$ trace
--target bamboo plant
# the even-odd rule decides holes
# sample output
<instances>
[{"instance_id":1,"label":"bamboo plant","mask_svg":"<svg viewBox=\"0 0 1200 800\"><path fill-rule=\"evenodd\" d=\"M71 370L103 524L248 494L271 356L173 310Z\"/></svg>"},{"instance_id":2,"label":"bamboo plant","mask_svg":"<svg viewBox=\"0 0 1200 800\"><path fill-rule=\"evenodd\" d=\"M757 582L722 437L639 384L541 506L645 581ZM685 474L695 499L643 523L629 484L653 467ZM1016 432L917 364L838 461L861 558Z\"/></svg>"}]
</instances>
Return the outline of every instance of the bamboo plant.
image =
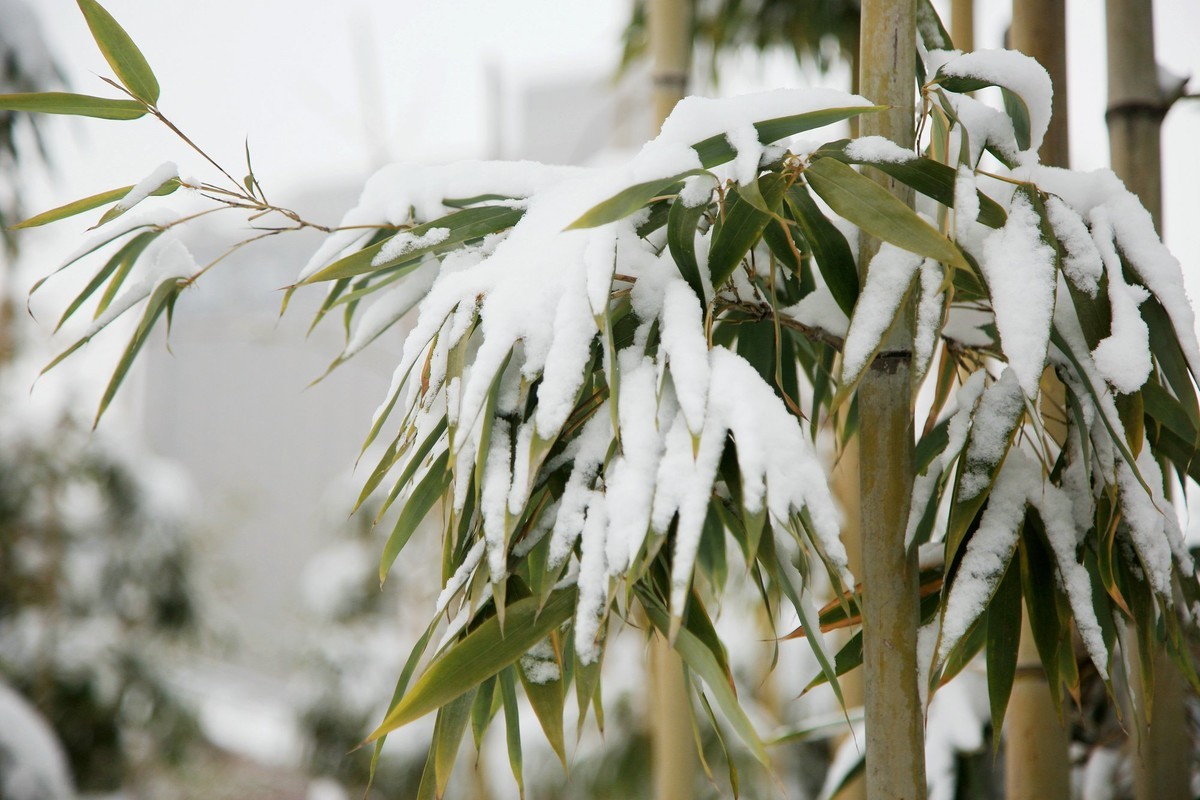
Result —
<instances>
[{"instance_id":1,"label":"bamboo plant","mask_svg":"<svg viewBox=\"0 0 1200 800\"><path fill-rule=\"evenodd\" d=\"M869 414L872 365L894 353L893 326L912 330L902 421L912 433L911 482L890 512L904 519L903 553L918 553L921 601L912 637L922 700L984 650L994 724L1001 726L1015 671L1023 600L1054 698L1079 691L1075 636L1112 693L1129 692L1120 632L1128 628L1144 663L1161 647L1194 684L1198 679L1186 651L1200 594L1174 511L1163 493L1160 459L1183 480L1195 479L1200 356L1179 263L1161 245L1147 211L1109 172L1078 174L1039 165L1036 154L1050 116L1050 81L1034 61L1014 51L958 54L925 3L917 37L917 115L909 147L880 136L802 145L829 125L885 110L858 96L830 90L784 90L721 101L690 98L679 105L657 137L623 168L596 170L495 162L383 169L287 292L325 289L317 320L341 314L350 332L343 362L418 305L415 325L366 439L383 450L364 483L363 498L380 487L400 513L382 554L380 571L439 569L445 585L370 742L430 713L436 715L423 796L442 796L467 728L477 742L503 710L513 772L522 780L517 695L524 691L554 749L566 760L565 706L573 690L582 717L601 714L601 670L607 641L632 619L642 619L681 654L699 708L765 763L770 755L738 697L711 609L729 579L748 576L771 614L793 613L822 670L812 684L831 683L881 644L856 635L835 654L822 630L857 625L864 591L849 573L817 438L879 435L881 421ZM150 332L212 265L196 265L176 235L184 219L133 212L154 194L188 189L225 208L283 220L261 236L312 224L268 200L252 171L241 182L215 163L215 183L187 181L165 168L134 185L45 212L27 226L101 209L95 268L63 314L63 322L94 304L94 321L54 365L122 314L142 315L99 405L105 410ZM160 86L136 46L95 0L77 0L125 96L7 95L0 107L125 119L149 115L177 131L158 106ZM434 511L440 521L441 564L408 564L404 548ZM1066 386L1062 402L1038 402L1046 367ZM915 210L859 170L874 169L916 197ZM854 245L867 237L881 242L864 272ZM814 599L822 581L834 586L838 600L820 609ZM1004 101L994 109L972 94L991 86ZM1052 422L1067 428L1061 442L1046 432ZM932 400L918 416L915 399L923 390Z\"/></svg>"}]
</instances>

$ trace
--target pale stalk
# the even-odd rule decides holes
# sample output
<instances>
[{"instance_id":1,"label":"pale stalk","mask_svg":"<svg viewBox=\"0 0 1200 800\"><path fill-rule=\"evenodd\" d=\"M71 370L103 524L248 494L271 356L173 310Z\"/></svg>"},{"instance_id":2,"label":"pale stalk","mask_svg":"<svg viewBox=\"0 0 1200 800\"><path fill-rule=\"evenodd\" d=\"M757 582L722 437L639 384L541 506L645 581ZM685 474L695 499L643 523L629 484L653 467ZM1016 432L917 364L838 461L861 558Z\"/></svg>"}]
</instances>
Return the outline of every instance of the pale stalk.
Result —
<instances>
[{"instance_id":1,"label":"pale stalk","mask_svg":"<svg viewBox=\"0 0 1200 800\"><path fill-rule=\"evenodd\" d=\"M1009 800L1031 800L1048 797L1068 797L1070 790L1069 738L1060 711L1055 705L1031 628L1029 612L1023 612L1016 673L1005 717L1005 786ZM1069 168L1069 134L1067 110L1065 0L1013 0L1011 46L1035 59L1045 67L1052 81L1053 91L1051 123L1038 154L1043 164ZM1043 418L1050 436L1060 447L1066 438L1066 426L1057 421L1065 404L1065 389L1052 370L1046 369L1041 380Z\"/></svg>"},{"instance_id":2,"label":"pale stalk","mask_svg":"<svg viewBox=\"0 0 1200 800\"><path fill-rule=\"evenodd\" d=\"M846 442L831 476L831 487L843 510L844 514L841 536L847 552L849 567L854 575L861 575L862 565L862 531L859 506L861 494L859 470L860 466L859 439L855 437ZM863 673L860 667L838 678L847 709L863 705ZM834 796L834 800L866 800L866 780L860 776L851 781ZM840 746L851 737L849 732L838 741ZM844 635L839 638L839 643L844 643L850 636Z\"/></svg>"},{"instance_id":3,"label":"pale stalk","mask_svg":"<svg viewBox=\"0 0 1200 800\"><path fill-rule=\"evenodd\" d=\"M1112 169L1141 200L1161 230L1162 180L1161 151L1161 125L1169 106L1158 83L1154 46L1152 3L1148 0L1110 0L1106 3L1108 72L1108 125ZM1191 797L1188 765L1191 751L1191 739L1186 717L1186 688L1183 679L1164 651L1159 650L1153 659L1152 703L1145 696L1138 658L1135 662L1135 710L1130 741L1133 751L1137 800L1181 800Z\"/></svg>"},{"instance_id":4,"label":"pale stalk","mask_svg":"<svg viewBox=\"0 0 1200 800\"><path fill-rule=\"evenodd\" d=\"M653 636L649 642L650 656L649 690L651 697L651 728L652 766L655 794L657 800L692 800L698 763L695 743L690 731L691 697L684 675L682 661L663 636ZM651 54L653 65L652 79L656 131L686 93L690 63L690 0L651 0L648 17Z\"/></svg>"},{"instance_id":5,"label":"pale stalk","mask_svg":"<svg viewBox=\"0 0 1200 800\"><path fill-rule=\"evenodd\" d=\"M864 663L863 670L866 741L866 783L868 800L920 800L926 796L923 711L918 690L917 636L919 624L919 586L916 554L905 547L905 533L914 469L914 430L912 394L911 320L904 312L900 321L888 335L882 352L868 369L859 387L860 449ZM866 0L862 3L860 93L889 110L862 117L861 134L883 136L908 149L914 142L915 54L915 0ZM886 176L868 169L869 176L911 205L912 191ZM864 238L860 252L860 268L867 272L878 242Z\"/></svg>"},{"instance_id":6,"label":"pale stalk","mask_svg":"<svg viewBox=\"0 0 1200 800\"><path fill-rule=\"evenodd\" d=\"M952 0L951 9L951 38L956 49L965 52L970 52L975 49L974 40L974 0Z\"/></svg>"}]
</instances>

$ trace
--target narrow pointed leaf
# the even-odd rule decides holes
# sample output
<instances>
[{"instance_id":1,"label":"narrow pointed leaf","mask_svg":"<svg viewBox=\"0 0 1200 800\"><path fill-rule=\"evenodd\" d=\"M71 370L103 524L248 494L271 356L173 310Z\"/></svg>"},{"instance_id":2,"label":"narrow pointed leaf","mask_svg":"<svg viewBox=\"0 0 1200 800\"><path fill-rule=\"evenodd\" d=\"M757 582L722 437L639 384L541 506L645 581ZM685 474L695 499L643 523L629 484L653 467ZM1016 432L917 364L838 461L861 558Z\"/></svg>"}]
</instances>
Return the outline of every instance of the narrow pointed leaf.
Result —
<instances>
[{"instance_id":1,"label":"narrow pointed leaf","mask_svg":"<svg viewBox=\"0 0 1200 800\"><path fill-rule=\"evenodd\" d=\"M114 120L133 120L145 115L147 110L144 104L135 100L106 98L62 92L45 92L43 93L6 94L0 95L0 110L9 111L43 113L77 116Z\"/></svg>"},{"instance_id":2,"label":"narrow pointed leaf","mask_svg":"<svg viewBox=\"0 0 1200 800\"><path fill-rule=\"evenodd\" d=\"M396 235L419 237L437 229L446 229L450 232L435 244L416 247L392 259L375 264L375 259L393 237L378 242L338 260L303 280L299 285L303 285L361 275L405 269L410 270L419 265L427 255L450 251L465 243L511 227L523 216L524 210L498 206L468 208L420 225Z\"/></svg>"},{"instance_id":3,"label":"narrow pointed leaf","mask_svg":"<svg viewBox=\"0 0 1200 800\"><path fill-rule=\"evenodd\" d=\"M842 232L822 213L804 185L798 182L788 190L787 197L792 213L815 257L822 276L839 306L848 317L852 316L860 288L856 262L850 247Z\"/></svg>"},{"instance_id":4,"label":"narrow pointed leaf","mask_svg":"<svg viewBox=\"0 0 1200 800\"><path fill-rule=\"evenodd\" d=\"M593 228L625 218L646 206L653 198L678 191L677 185L688 177L708 174L706 170L693 169L670 176L636 184L623 190L612 197L596 205L568 226L566 230Z\"/></svg>"},{"instance_id":5,"label":"narrow pointed leaf","mask_svg":"<svg viewBox=\"0 0 1200 800\"><path fill-rule=\"evenodd\" d=\"M1003 729L1003 722L1015 676L1022 618L1020 559L1012 559L993 596L986 615L987 636L986 649L987 678L993 730L999 731Z\"/></svg>"},{"instance_id":6,"label":"narrow pointed leaf","mask_svg":"<svg viewBox=\"0 0 1200 800\"><path fill-rule=\"evenodd\" d=\"M433 746L435 751L434 761L436 781L436 796L440 798L444 797L470 716L477 689L472 688L456 699L445 705L439 710Z\"/></svg>"},{"instance_id":7,"label":"narrow pointed leaf","mask_svg":"<svg viewBox=\"0 0 1200 800\"><path fill-rule=\"evenodd\" d=\"M153 105L159 100L160 87L144 56L118 22L96 0L77 0L80 9L100 50L120 81L134 96L148 104Z\"/></svg>"},{"instance_id":8,"label":"narrow pointed leaf","mask_svg":"<svg viewBox=\"0 0 1200 800\"><path fill-rule=\"evenodd\" d=\"M449 451L445 449L433 463L424 477L413 491L399 517L385 545L380 566L380 583L384 582L388 572L401 551L434 504L445 492L450 483L452 476L448 469Z\"/></svg>"},{"instance_id":9,"label":"narrow pointed leaf","mask_svg":"<svg viewBox=\"0 0 1200 800\"><path fill-rule=\"evenodd\" d=\"M671 204L667 224L667 246L681 274L695 293L699 303L703 306L705 302L705 294L695 250L695 239L697 232L697 225L707 209L707 203L689 208L678 199Z\"/></svg>"},{"instance_id":10,"label":"narrow pointed leaf","mask_svg":"<svg viewBox=\"0 0 1200 800\"><path fill-rule=\"evenodd\" d=\"M754 206L737 192L731 192L735 199L728 204L723 222L714 234L709 256L709 268L712 286L716 289L727 281L749 251L762 237L763 232L772 217ZM786 180L782 175L770 174L760 180L760 192L767 206L777 211L782 201Z\"/></svg>"},{"instance_id":11,"label":"narrow pointed leaf","mask_svg":"<svg viewBox=\"0 0 1200 800\"><path fill-rule=\"evenodd\" d=\"M729 677L722 669L710 649L696 636L686 628L681 628L676 635L674 647L692 672L696 673L705 683L728 721L757 759L765 765L769 762L761 740L739 702ZM666 610L659 601L644 593L640 593L647 614L662 636L666 636L671 628L671 622Z\"/></svg>"},{"instance_id":12,"label":"narrow pointed leaf","mask_svg":"<svg viewBox=\"0 0 1200 800\"><path fill-rule=\"evenodd\" d=\"M754 124L760 143L768 144L796 134L855 117L865 113L873 113L883 110L887 106L854 106L822 109L758 122ZM718 134L693 145L703 166L707 169L728 162L736 156L736 151L724 134Z\"/></svg>"},{"instance_id":13,"label":"narrow pointed leaf","mask_svg":"<svg viewBox=\"0 0 1200 800\"><path fill-rule=\"evenodd\" d=\"M817 153L835 158L846 163L868 165L894 178L900 182L950 208L955 206L954 195L957 171L950 166L930 158L914 156L910 161L875 160L850 157L845 151L847 140L822 147ZM981 191L975 190L980 204L979 222L993 228L1001 228L1008 217L1002 206Z\"/></svg>"},{"instance_id":14,"label":"narrow pointed leaf","mask_svg":"<svg viewBox=\"0 0 1200 800\"><path fill-rule=\"evenodd\" d=\"M95 194L57 207L38 214L12 226L15 229L31 228L62 220L116 201L127 194L134 187L131 185Z\"/></svg>"},{"instance_id":15,"label":"narrow pointed leaf","mask_svg":"<svg viewBox=\"0 0 1200 800\"><path fill-rule=\"evenodd\" d=\"M513 603L506 608L507 626L503 636L496 617L489 618L460 640L452 644L435 659L367 740L372 741L433 711L512 664L536 644L569 619L574 612L576 601L576 589L572 587L555 592L539 613L537 597L527 597Z\"/></svg>"},{"instance_id":16,"label":"narrow pointed leaf","mask_svg":"<svg viewBox=\"0 0 1200 800\"><path fill-rule=\"evenodd\" d=\"M97 424L117 392L136 356L148 338L157 319L173 303L181 287L176 281L168 280L161 283L152 291L141 321L122 355L101 399L94 422Z\"/></svg>"},{"instance_id":17,"label":"narrow pointed leaf","mask_svg":"<svg viewBox=\"0 0 1200 800\"><path fill-rule=\"evenodd\" d=\"M506 668L499 673L499 686L503 704L506 727L506 738L510 767L518 787L520 798L524 799L523 759L520 726L519 724L520 712L515 689L516 680L513 674L514 668Z\"/></svg>"},{"instance_id":18,"label":"narrow pointed leaf","mask_svg":"<svg viewBox=\"0 0 1200 800\"><path fill-rule=\"evenodd\" d=\"M810 186L829 205L832 210L870 235L912 252L951 265L965 269L969 267L958 247L904 203L881 186L835 158L821 158L813 161L804 173Z\"/></svg>"},{"instance_id":19,"label":"narrow pointed leaf","mask_svg":"<svg viewBox=\"0 0 1200 800\"><path fill-rule=\"evenodd\" d=\"M562 677L562 663L555 648L555 656L560 672L560 677L556 680L539 683L531 681L522 667L517 670L528 700L538 719L547 740L565 768L567 764L563 721L564 703L564 685Z\"/></svg>"}]
</instances>

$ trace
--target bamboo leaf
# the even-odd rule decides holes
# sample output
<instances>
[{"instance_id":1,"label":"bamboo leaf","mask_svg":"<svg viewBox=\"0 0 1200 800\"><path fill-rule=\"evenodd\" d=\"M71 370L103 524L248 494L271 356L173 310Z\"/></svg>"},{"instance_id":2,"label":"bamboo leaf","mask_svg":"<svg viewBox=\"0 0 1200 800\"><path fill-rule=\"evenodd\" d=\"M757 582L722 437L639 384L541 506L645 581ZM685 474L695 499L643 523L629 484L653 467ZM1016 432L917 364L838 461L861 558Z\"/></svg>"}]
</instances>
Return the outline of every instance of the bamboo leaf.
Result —
<instances>
[{"instance_id":1,"label":"bamboo leaf","mask_svg":"<svg viewBox=\"0 0 1200 800\"><path fill-rule=\"evenodd\" d=\"M159 230L139 234L120 248L77 296L66 309L55 327L56 333L62 326L95 291L119 268L127 269L145 249L160 234ZM106 291L103 306L97 309L97 315L103 312L103 307L107 307L112 299Z\"/></svg>"},{"instance_id":2,"label":"bamboo leaf","mask_svg":"<svg viewBox=\"0 0 1200 800\"><path fill-rule=\"evenodd\" d=\"M515 690L515 679L512 668L505 668L499 674L499 683L504 711L506 727L506 740L511 770L518 787L520 798L524 800L523 762L521 738L519 721L520 713Z\"/></svg>"},{"instance_id":3,"label":"bamboo leaf","mask_svg":"<svg viewBox=\"0 0 1200 800\"><path fill-rule=\"evenodd\" d=\"M71 217L119 200L129 192L134 186L130 185L89 196L46 211L11 226L15 229L23 229L37 227Z\"/></svg>"},{"instance_id":4,"label":"bamboo leaf","mask_svg":"<svg viewBox=\"0 0 1200 800\"><path fill-rule=\"evenodd\" d=\"M868 165L892 177L913 189L935 200L942 205L952 209L955 205L954 195L957 171L948 165L927 157L914 157L907 161L894 161L853 158L845 150L848 140L825 145L815 154L832 157L845 163ZM1003 207L977 188L976 193L980 206L979 221L991 228L1002 228L1008 216Z\"/></svg>"},{"instance_id":5,"label":"bamboo leaf","mask_svg":"<svg viewBox=\"0 0 1200 800\"><path fill-rule=\"evenodd\" d=\"M707 209L707 204L689 207L677 199L671 204L667 224L667 246L681 274L695 293L701 305L705 305L705 294L695 251L695 238L698 224Z\"/></svg>"},{"instance_id":6,"label":"bamboo leaf","mask_svg":"<svg viewBox=\"0 0 1200 800\"><path fill-rule=\"evenodd\" d=\"M690 670L696 673L702 679L731 725L758 760L765 765L769 761L761 740L739 702L730 678L721 667L718 660L711 650L694 634L684 626L677 633L673 647L679 653ZM667 636L671 626L670 618L660 601L644 591L640 591L639 596L650 620L663 636Z\"/></svg>"},{"instance_id":7,"label":"bamboo leaf","mask_svg":"<svg viewBox=\"0 0 1200 800\"><path fill-rule=\"evenodd\" d=\"M447 448L435 460L422 480L413 491L399 517L385 545L381 559L379 575L381 584L385 581L388 572L401 551L434 504L445 492L453 476L447 468L450 453Z\"/></svg>"},{"instance_id":8,"label":"bamboo leaf","mask_svg":"<svg viewBox=\"0 0 1200 800\"><path fill-rule=\"evenodd\" d=\"M814 160L804 172L810 186L829 205L832 210L870 235L917 254L966 270L969 266L958 247L905 204L881 186L835 158L821 158Z\"/></svg>"},{"instance_id":9,"label":"bamboo leaf","mask_svg":"<svg viewBox=\"0 0 1200 800\"><path fill-rule=\"evenodd\" d=\"M822 109L758 122L754 124L760 143L767 144L809 130L849 119L865 113L874 113L884 110L887 106L855 106ZM693 145L703 166L708 169L730 161L736 156L736 151L724 134L718 134Z\"/></svg>"},{"instance_id":10,"label":"bamboo leaf","mask_svg":"<svg viewBox=\"0 0 1200 800\"><path fill-rule=\"evenodd\" d=\"M524 214L523 210L499 206L469 207L395 235L421 237L436 229L445 229L450 232L435 244L415 247L394 258L378 263L373 263L382 250L394 237L390 237L340 259L301 281L298 286L367 274L375 274L397 270L410 271L421 263L427 255L450 251L463 244L513 226Z\"/></svg>"},{"instance_id":11,"label":"bamboo leaf","mask_svg":"<svg viewBox=\"0 0 1200 800\"><path fill-rule=\"evenodd\" d=\"M149 105L154 105L159 100L160 90L158 82L140 50L116 20L96 0L77 0L80 9L100 50L120 81L135 97Z\"/></svg>"},{"instance_id":12,"label":"bamboo leaf","mask_svg":"<svg viewBox=\"0 0 1200 800\"><path fill-rule=\"evenodd\" d=\"M623 190L612 197L596 205L568 226L566 230L591 228L617 221L634 213L647 205L653 198L678 192L678 185L688 177L699 175L709 175L708 171L701 169L693 169L667 177L636 184Z\"/></svg>"},{"instance_id":13,"label":"bamboo leaf","mask_svg":"<svg viewBox=\"0 0 1200 800\"><path fill-rule=\"evenodd\" d=\"M114 120L131 120L139 118L147 112L146 105L135 100L115 99L61 92L42 92L44 93L0 94L0 110L7 111L43 113L87 117Z\"/></svg>"},{"instance_id":14,"label":"bamboo leaf","mask_svg":"<svg viewBox=\"0 0 1200 800\"><path fill-rule=\"evenodd\" d=\"M172 306L181 288L180 283L174 280L167 280L158 284L152 292L139 325L122 355L101 399L93 425L97 424L117 392L136 356L148 338L155 323L161 314Z\"/></svg>"},{"instance_id":15,"label":"bamboo leaf","mask_svg":"<svg viewBox=\"0 0 1200 800\"><path fill-rule=\"evenodd\" d=\"M372 741L441 707L470 688L501 672L570 618L575 610L577 591L572 587L554 592L539 613L537 597L526 597L509 605L506 610L507 624L505 634L501 634L498 619L493 615L460 640L452 644L435 659L368 738Z\"/></svg>"},{"instance_id":16,"label":"bamboo leaf","mask_svg":"<svg viewBox=\"0 0 1200 800\"><path fill-rule=\"evenodd\" d=\"M1011 559L990 603L986 615L986 657L988 688L992 719L993 730L999 731L1003 729L1003 722L1015 676L1022 618L1020 563L1018 559ZM999 737L995 737L995 747L999 745Z\"/></svg>"},{"instance_id":17,"label":"bamboo leaf","mask_svg":"<svg viewBox=\"0 0 1200 800\"><path fill-rule=\"evenodd\" d=\"M436 778L436 797L440 798L444 797L470 716L477 690L474 686L462 695L444 706L438 711L433 746L435 755L434 760L434 771Z\"/></svg>"},{"instance_id":18,"label":"bamboo leaf","mask_svg":"<svg viewBox=\"0 0 1200 800\"><path fill-rule=\"evenodd\" d=\"M832 295L847 317L851 317L860 289L856 262L850 247L842 232L822 213L804 185L798 182L787 191L787 199L793 215L817 261L817 265Z\"/></svg>"},{"instance_id":19,"label":"bamboo leaf","mask_svg":"<svg viewBox=\"0 0 1200 800\"><path fill-rule=\"evenodd\" d=\"M119 217L136 206L140 201L126 206L120 202L108 209L98 222L92 227L97 228ZM166 196L177 190L181 185L178 177L171 177L150 192L150 196ZM123 200L124 196L119 199Z\"/></svg>"},{"instance_id":20,"label":"bamboo leaf","mask_svg":"<svg viewBox=\"0 0 1200 800\"><path fill-rule=\"evenodd\" d=\"M554 641L554 660L559 670L559 676L555 681L537 682L530 679L523 666L517 670L527 697L540 723L547 740L565 768L567 764L565 749L563 720L564 700L563 664L558 645ZM552 641L556 638L552 635Z\"/></svg>"},{"instance_id":21,"label":"bamboo leaf","mask_svg":"<svg viewBox=\"0 0 1200 800\"><path fill-rule=\"evenodd\" d=\"M742 196L741 191L735 190L730 193L734 198L727 208L723 222L714 234L709 256L709 269L712 285L715 289L725 283L749 251L762 237L764 229L772 219L771 215L760 210ZM759 182L759 188L766 204L777 213L782 202L786 180L781 174L767 174Z\"/></svg>"}]
</instances>

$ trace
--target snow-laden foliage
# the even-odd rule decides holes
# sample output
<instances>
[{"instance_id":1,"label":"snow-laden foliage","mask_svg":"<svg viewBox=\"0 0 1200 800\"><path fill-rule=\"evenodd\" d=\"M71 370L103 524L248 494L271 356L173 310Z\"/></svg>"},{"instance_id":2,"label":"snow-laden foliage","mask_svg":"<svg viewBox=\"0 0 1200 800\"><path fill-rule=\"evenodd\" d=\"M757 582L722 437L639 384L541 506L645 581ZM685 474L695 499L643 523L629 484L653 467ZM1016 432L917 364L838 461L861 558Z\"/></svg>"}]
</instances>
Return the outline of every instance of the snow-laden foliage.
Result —
<instances>
[{"instance_id":1,"label":"snow-laden foliage","mask_svg":"<svg viewBox=\"0 0 1200 800\"><path fill-rule=\"evenodd\" d=\"M858 419L855 388L879 355L912 361L913 395L927 382L934 404L917 440L906 546L941 550L923 575L922 674L931 691L987 644L991 711L998 727L1011 689L1023 598L1053 694L1079 691L1072 631L1112 690L1127 691L1114 646L1125 621L1136 629L1142 659L1162 644L1198 684L1185 648L1200 594L1170 501L1167 477L1197 478L1200 352L1178 262L1164 249L1145 210L1109 171L1081 174L1041 167L1035 155L1050 118L1052 88L1042 68L1019 52L950 52L935 19L922 23L919 145L911 152L877 138L809 145L791 137L879 109L841 92L786 90L720 101L689 98L628 165L593 169L482 163L384 169L288 291L323 282L329 289L316 321L339 309L350 327L343 362L418 305L417 318L367 439L384 450L361 495L383 489L398 513L379 571L429 569L406 561L404 548L433 509L440 510L443 589L428 628L409 657L388 713L373 738L437 710L424 790L442 791L468 720L478 738L501 707L517 746L516 685L520 681L554 749L564 758L564 692L574 683L582 717L598 702L600 665L614 625L647 625L673 642L698 687L760 761L767 753L733 689L726 652L708 613L731 570L749 573L772 617L786 601L830 683L862 659L853 639L835 658L825 647L821 627L857 622L858 609L816 438L873 435L874 419ZM107 244L125 241L63 315L66 319L105 286L88 338L128 309L142 308L142 320L101 403L102 411L159 317L202 272L164 233L175 220L109 225ZM103 101L106 114L157 112L157 81L137 60L112 65L137 101ZM236 190L199 184L210 200L308 226L296 213L269 204L252 172ZM160 172L103 200L47 212L50 220L116 201L101 223L124 211L121 201L194 185ZM915 211L869 177L880 172L916 191ZM819 564L841 597L818 611L813 578ZM119 294L125 278L146 259L145 279ZM987 105L987 87L998 87L1004 110Z\"/></svg>"}]
</instances>

